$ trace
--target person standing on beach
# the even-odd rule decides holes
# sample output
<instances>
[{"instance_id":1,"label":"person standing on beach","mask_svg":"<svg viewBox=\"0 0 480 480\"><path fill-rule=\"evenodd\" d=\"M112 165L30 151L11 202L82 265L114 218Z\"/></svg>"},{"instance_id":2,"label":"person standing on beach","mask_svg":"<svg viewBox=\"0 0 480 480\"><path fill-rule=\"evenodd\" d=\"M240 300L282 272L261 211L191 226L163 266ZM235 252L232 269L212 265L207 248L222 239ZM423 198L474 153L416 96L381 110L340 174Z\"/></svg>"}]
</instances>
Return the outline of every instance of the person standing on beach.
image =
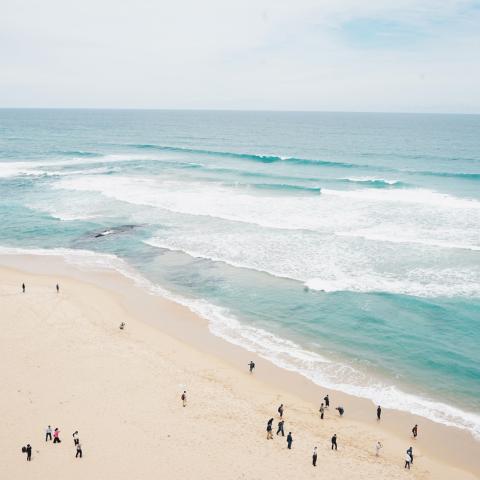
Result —
<instances>
[{"instance_id":1,"label":"person standing on beach","mask_svg":"<svg viewBox=\"0 0 480 480\"><path fill-rule=\"evenodd\" d=\"M187 401L187 395L185 390L181 396L181 400L182 400L183 407L186 407Z\"/></svg>"},{"instance_id":2,"label":"person standing on beach","mask_svg":"<svg viewBox=\"0 0 480 480\"><path fill-rule=\"evenodd\" d=\"M330 404L329 397L328 393L324 398L325 405L325 409L326 408L328 409Z\"/></svg>"},{"instance_id":3,"label":"person standing on beach","mask_svg":"<svg viewBox=\"0 0 480 480\"><path fill-rule=\"evenodd\" d=\"M31 461L32 448L30 444L27 444L26 448L25 452L26 450L27 457L27 461Z\"/></svg>"},{"instance_id":4,"label":"person standing on beach","mask_svg":"<svg viewBox=\"0 0 480 480\"><path fill-rule=\"evenodd\" d=\"M377 408L377 420L380 420L381 418L381 414L382 410L380 404Z\"/></svg>"},{"instance_id":5,"label":"person standing on beach","mask_svg":"<svg viewBox=\"0 0 480 480\"><path fill-rule=\"evenodd\" d=\"M331 447L332 451L333 449L337 450L338 449L337 446L337 436L335 433L331 439Z\"/></svg>"},{"instance_id":6,"label":"person standing on beach","mask_svg":"<svg viewBox=\"0 0 480 480\"><path fill-rule=\"evenodd\" d=\"M289 432L289 434L287 436L287 445L288 449L291 449L292 443L293 442L293 438L291 432Z\"/></svg>"},{"instance_id":7,"label":"person standing on beach","mask_svg":"<svg viewBox=\"0 0 480 480\"><path fill-rule=\"evenodd\" d=\"M79 442L79 438L78 431L75 431L72 435L74 443L74 445L78 445Z\"/></svg>"},{"instance_id":8,"label":"person standing on beach","mask_svg":"<svg viewBox=\"0 0 480 480\"><path fill-rule=\"evenodd\" d=\"M25 293L26 288L25 283L22 283L22 292Z\"/></svg>"},{"instance_id":9,"label":"person standing on beach","mask_svg":"<svg viewBox=\"0 0 480 480\"><path fill-rule=\"evenodd\" d=\"M325 412L324 404L322 403L319 410L320 414L320 417L323 421L324 417L324 410Z\"/></svg>"},{"instance_id":10,"label":"person standing on beach","mask_svg":"<svg viewBox=\"0 0 480 480\"><path fill-rule=\"evenodd\" d=\"M59 293L60 288L58 282L56 285L56 292Z\"/></svg>"},{"instance_id":11,"label":"person standing on beach","mask_svg":"<svg viewBox=\"0 0 480 480\"><path fill-rule=\"evenodd\" d=\"M406 452L410 457L410 462L413 466L413 449L410 445L409 450L408 448Z\"/></svg>"},{"instance_id":12,"label":"person standing on beach","mask_svg":"<svg viewBox=\"0 0 480 480\"><path fill-rule=\"evenodd\" d=\"M376 456L378 457L381 449L383 446L380 441L377 441L377 443L375 447L376 452Z\"/></svg>"},{"instance_id":13,"label":"person standing on beach","mask_svg":"<svg viewBox=\"0 0 480 480\"><path fill-rule=\"evenodd\" d=\"M273 439L272 429L273 419L274 418L272 418L268 421L266 430L267 432L267 440L269 439Z\"/></svg>"},{"instance_id":14,"label":"person standing on beach","mask_svg":"<svg viewBox=\"0 0 480 480\"><path fill-rule=\"evenodd\" d=\"M78 457L82 458L83 455L82 450L81 444L78 442L76 445L76 453L75 458L79 458Z\"/></svg>"},{"instance_id":15,"label":"person standing on beach","mask_svg":"<svg viewBox=\"0 0 480 480\"><path fill-rule=\"evenodd\" d=\"M278 423L278 426L276 434L279 435L281 433L282 436L284 436L284 420L280 420Z\"/></svg>"},{"instance_id":16,"label":"person standing on beach","mask_svg":"<svg viewBox=\"0 0 480 480\"><path fill-rule=\"evenodd\" d=\"M316 467L317 457L317 447L315 446L313 451L312 458L312 463L314 467Z\"/></svg>"},{"instance_id":17,"label":"person standing on beach","mask_svg":"<svg viewBox=\"0 0 480 480\"><path fill-rule=\"evenodd\" d=\"M282 419L283 417L284 407L282 403L278 408L277 411L278 413L280 418Z\"/></svg>"},{"instance_id":18,"label":"person standing on beach","mask_svg":"<svg viewBox=\"0 0 480 480\"><path fill-rule=\"evenodd\" d=\"M60 432L58 428L56 428L54 429L53 438L53 443L61 443L61 441L59 437L59 432Z\"/></svg>"},{"instance_id":19,"label":"person standing on beach","mask_svg":"<svg viewBox=\"0 0 480 480\"><path fill-rule=\"evenodd\" d=\"M46 429L45 441L52 440L52 429L50 425L48 425L48 427Z\"/></svg>"},{"instance_id":20,"label":"person standing on beach","mask_svg":"<svg viewBox=\"0 0 480 480\"><path fill-rule=\"evenodd\" d=\"M252 373L253 373L253 371L255 368L255 363L253 361L249 361L251 362L247 365L249 365L249 372Z\"/></svg>"},{"instance_id":21,"label":"person standing on beach","mask_svg":"<svg viewBox=\"0 0 480 480\"><path fill-rule=\"evenodd\" d=\"M407 452L405 455L405 464L404 468L407 469L407 468L410 469L411 459L410 455Z\"/></svg>"},{"instance_id":22,"label":"person standing on beach","mask_svg":"<svg viewBox=\"0 0 480 480\"><path fill-rule=\"evenodd\" d=\"M412 429L412 433L414 438L416 439L416 438L418 434L418 426L416 423L415 425Z\"/></svg>"}]
</instances>

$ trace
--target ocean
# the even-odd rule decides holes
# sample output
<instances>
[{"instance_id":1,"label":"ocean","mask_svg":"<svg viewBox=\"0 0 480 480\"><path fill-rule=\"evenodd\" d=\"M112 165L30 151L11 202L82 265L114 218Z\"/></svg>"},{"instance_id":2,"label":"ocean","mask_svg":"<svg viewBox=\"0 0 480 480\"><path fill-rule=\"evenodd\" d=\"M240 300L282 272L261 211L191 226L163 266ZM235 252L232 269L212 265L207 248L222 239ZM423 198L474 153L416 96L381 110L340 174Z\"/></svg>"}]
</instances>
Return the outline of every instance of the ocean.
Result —
<instances>
[{"instance_id":1,"label":"ocean","mask_svg":"<svg viewBox=\"0 0 480 480\"><path fill-rule=\"evenodd\" d=\"M176 299L208 319L212 333L257 353L286 369L299 372L320 385L367 398L384 407L407 411L468 430L479 440L480 436L480 116L462 115L271 112L93 110L0 110L0 253L27 252L62 255L74 263L116 269L157 292Z\"/></svg>"}]
</instances>

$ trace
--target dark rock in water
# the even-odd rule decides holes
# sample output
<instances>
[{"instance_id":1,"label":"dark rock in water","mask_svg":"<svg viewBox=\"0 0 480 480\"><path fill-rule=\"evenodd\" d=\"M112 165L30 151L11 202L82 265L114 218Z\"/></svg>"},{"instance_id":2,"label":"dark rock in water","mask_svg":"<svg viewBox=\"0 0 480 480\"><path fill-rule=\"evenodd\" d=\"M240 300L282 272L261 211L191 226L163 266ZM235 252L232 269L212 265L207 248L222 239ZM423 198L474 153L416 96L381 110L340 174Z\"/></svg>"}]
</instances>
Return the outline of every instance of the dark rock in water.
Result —
<instances>
[{"instance_id":1,"label":"dark rock in water","mask_svg":"<svg viewBox=\"0 0 480 480\"><path fill-rule=\"evenodd\" d=\"M110 229L105 230L94 235L94 238L98 238L113 234L120 233L130 230L131 230L139 226L139 225L128 224L126 225L122 225L117 227L113 227Z\"/></svg>"}]
</instances>

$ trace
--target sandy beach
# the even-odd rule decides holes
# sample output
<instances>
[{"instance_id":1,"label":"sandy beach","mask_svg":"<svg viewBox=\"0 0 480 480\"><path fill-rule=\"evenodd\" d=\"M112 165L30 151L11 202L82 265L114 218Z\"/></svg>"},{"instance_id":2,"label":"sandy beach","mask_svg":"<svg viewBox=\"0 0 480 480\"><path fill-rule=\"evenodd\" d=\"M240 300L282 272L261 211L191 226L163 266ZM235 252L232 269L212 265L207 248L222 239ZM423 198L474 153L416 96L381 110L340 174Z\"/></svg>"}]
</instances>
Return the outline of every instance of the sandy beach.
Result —
<instances>
[{"instance_id":1,"label":"sandy beach","mask_svg":"<svg viewBox=\"0 0 480 480\"><path fill-rule=\"evenodd\" d=\"M443 426L412 415L384 410L381 422L375 421L375 406L369 401L322 389L299 375L279 369L267 361L210 335L206 322L182 306L143 291L130 280L114 272L76 269L59 258L11 255L0 258L0 308L2 313L0 398L3 422L0 438L4 478L44 479L51 475L73 479L138 479L165 478L254 479L277 478L394 479L401 478L474 480L480 474L479 445L468 432ZM285 433L293 432L293 450L288 450L285 438L275 436L280 402L285 405ZM62 444L45 443L45 427L59 427ZM322 422L317 411L324 393L329 393L332 404ZM415 452L412 470L404 470L404 452L411 444ZM72 436L78 429L84 458L76 459ZM266 441L266 421L274 416L274 439ZM33 448L32 462L27 462L20 448L30 442ZM420 424L418 440L411 440L410 429L416 423ZM330 449L330 438L335 432L338 437L338 452ZM258 364L253 376L249 374L247 363L252 359ZM347 410L342 419L333 408L341 403ZM312 467L312 449L318 447L317 467ZM374 456L377 440L384 444L379 457ZM187 390L188 404L183 409L180 395ZM125 330L118 328L125 321ZM20 290L24 281L26 292ZM58 281L60 292L54 290Z\"/></svg>"}]
</instances>

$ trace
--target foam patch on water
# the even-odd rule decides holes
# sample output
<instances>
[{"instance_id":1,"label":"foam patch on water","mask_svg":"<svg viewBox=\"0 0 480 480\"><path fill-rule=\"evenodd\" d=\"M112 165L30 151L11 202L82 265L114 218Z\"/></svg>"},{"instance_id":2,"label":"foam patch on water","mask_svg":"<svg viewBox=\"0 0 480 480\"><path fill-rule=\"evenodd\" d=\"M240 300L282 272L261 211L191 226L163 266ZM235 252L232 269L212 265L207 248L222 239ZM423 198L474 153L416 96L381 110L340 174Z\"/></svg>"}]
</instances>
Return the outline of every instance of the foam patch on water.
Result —
<instances>
[{"instance_id":1,"label":"foam patch on water","mask_svg":"<svg viewBox=\"0 0 480 480\"><path fill-rule=\"evenodd\" d=\"M374 404L380 404L384 407L403 411L425 417L435 422L469 431L476 439L480 441L480 415L472 412L467 412L447 404L405 392L394 385L383 382L346 364L330 360L314 352L306 350L296 343L279 337L263 329L243 324L227 310L202 300L189 299L172 294L164 288L153 284L137 272L120 258L110 254L100 254L86 250L56 249L28 249L0 247L0 255L39 255L63 257L67 263L74 265L82 270L114 270L131 279L143 289L172 300L185 306L208 321L210 331L215 335L227 341L257 354L284 369L301 374L315 383L325 388L341 391L351 395L372 400Z\"/></svg>"}]
</instances>

